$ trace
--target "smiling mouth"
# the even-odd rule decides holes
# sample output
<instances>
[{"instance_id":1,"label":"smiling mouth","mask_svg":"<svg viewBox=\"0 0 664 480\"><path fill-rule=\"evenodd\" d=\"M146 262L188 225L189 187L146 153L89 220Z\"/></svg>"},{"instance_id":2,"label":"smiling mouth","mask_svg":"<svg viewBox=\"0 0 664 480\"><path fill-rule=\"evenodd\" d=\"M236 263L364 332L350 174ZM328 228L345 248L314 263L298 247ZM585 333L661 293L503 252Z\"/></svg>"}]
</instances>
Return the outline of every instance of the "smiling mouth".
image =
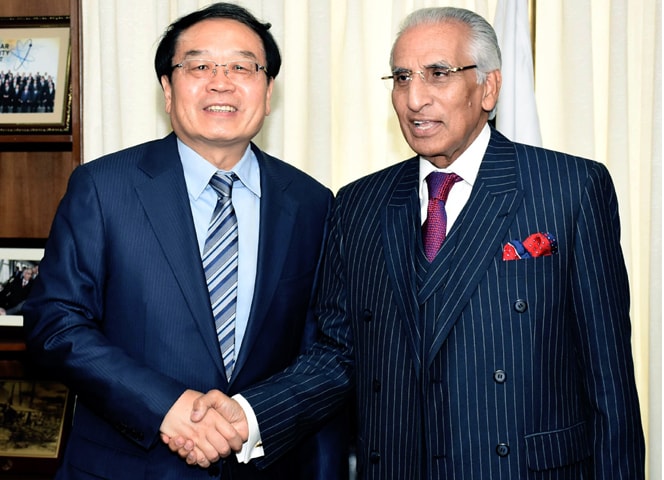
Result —
<instances>
[{"instance_id":1,"label":"smiling mouth","mask_svg":"<svg viewBox=\"0 0 664 480\"><path fill-rule=\"evenodd\" d=\"M436 122L415 120L412 123L416 128L422 130L426 130L432 128L436 124L434 123Z\"/></svg>"},{"instance_id":2,"label":"smiling mouth","mask_svg":"<svg viewBox=\"0 0 664 480\"><path fill-rule=\"evenodd\" d=\"M226 112L228 113L235 112L238 110L234 107L226 105L222 106L214 105L215 106L210 106L205 109L205 110L213 112Z\"/></svg>"}]
</instances>

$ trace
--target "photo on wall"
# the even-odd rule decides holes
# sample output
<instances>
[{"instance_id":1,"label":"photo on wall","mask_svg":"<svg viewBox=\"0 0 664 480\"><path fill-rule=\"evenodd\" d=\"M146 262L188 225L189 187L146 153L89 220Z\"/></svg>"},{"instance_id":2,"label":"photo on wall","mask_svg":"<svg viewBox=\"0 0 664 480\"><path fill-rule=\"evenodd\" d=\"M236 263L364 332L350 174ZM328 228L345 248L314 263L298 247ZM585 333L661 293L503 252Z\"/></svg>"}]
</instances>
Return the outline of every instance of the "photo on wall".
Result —
<instances>
[{"instance_id":1,"label":"photo on wall","mask_svg":"<svg viewBox=\"0 0 664 480\"><path fill-rule=\"evenodd\" d=\"M69 80L70 64L70 36L69 17L2 17L0 21L0 133L62 133L70 130L71 116L71 97Z\"/></svg>"}]
</instances>

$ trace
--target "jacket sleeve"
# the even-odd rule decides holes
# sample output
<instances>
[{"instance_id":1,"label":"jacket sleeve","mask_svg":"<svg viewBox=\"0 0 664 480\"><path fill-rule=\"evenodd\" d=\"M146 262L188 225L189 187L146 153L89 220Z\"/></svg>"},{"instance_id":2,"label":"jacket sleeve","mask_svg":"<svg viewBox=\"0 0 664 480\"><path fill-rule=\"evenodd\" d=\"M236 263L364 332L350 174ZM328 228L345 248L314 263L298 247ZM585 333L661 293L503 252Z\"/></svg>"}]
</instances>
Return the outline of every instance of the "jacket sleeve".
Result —
<instances>
[{"instance_id":1,"label":"jacket sleeve","mask_svg":"<svg viewBox=\"0 0 664 480\"><path fill-rule=\"evenodd\" d=\"M93 179L83 165L76 169L71 177L67 191L56 213L37 280L24 307L24 320L28 349L37 363L53 371L54 375L73 389L87 405L134 441L146 447L158 441L158 430L165 413L185 389L180 383L154 371L129 356L118 344L111 341L105 331L105 326L115 319L105 317L107 261L115 255L105 236L104 216Z\"/></svg>"},{"instance_id":2,"label":"jacket sleeve","mask_svg":"<svg viewBox=\"0 0 664 480\"><path fill-rule=\"evenodd\" d=\"M572 303L578 329L577 338L585 375L584 381L594 413L591 429L595 479L643 479L645 450L632 356L629 310L630 301L628 279L620 244L620 226L616 194L607 169L597 163L587 182L578 214L572 266Z\"/></svg>"},{"instance_id":3,"label":"jacket sleeve","mask_svg":"<svg viewBox=\"0 0 664 480\"><path fill-rule=\"evenodd\" d=\"M354 384L352 334L345 312L343 269L338 221L335 211L339 206L335 202L330 225L330 234L325 248L316 305L317 338L315 342L290 368L241 393L252 406L257 417L266 456L256 462L259 467L267 466L289 450L300 440L318 429L337 415L336 419L345 407ZM322 440L331 442L344 436L345 432L332 428L323 432Z\"/></svg>"}]
</instances>

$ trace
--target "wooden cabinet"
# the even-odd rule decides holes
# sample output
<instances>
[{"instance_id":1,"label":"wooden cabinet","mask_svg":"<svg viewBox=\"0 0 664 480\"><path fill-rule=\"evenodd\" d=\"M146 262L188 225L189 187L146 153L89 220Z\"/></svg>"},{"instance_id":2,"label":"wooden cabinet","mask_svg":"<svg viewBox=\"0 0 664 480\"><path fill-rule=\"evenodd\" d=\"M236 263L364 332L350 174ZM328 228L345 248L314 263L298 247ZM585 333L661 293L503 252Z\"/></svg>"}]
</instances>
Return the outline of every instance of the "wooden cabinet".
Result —
<instances>
[{"instance_id":1,"label":"wooden cabinet","mask_svg":"<svg viewBox=\"0 0 664 480\"><path fill-rule=\"evenodd\" d=\"M68 19L70 38L69 81L71 100L69 127L55 133L41 132L36 129L8 133L6 128L0 131L0 246L23 246L30 248L41 244L47 236L58 204L65 192L68 179L74 168L82 162L82 126L80 0L1 0L0 17L36 17ZM21 328L0 327L0 418L0 436L12 431L8 423L7 410L18 410L17 403L11 400L18 389L25 389L34 397L44 388L42 383L36 384L42 374L32 367L26 354ZM0 452L0 479L52 479L58 461L54 458L48 459L17 456ZM46 416L41 417L35 406L35 413L18 412L35 417L24 419L22 426L35 424L34 418L44 426ZM71 398L67 398L67 419L62 422L64 429L62 441L66 435L68 417L71 411Z\"/></svg>"},{"instance_id":2,"label":"wooden cabinet","mask_svg":"<svg viewBox=\"0 0 664 480\"><path fill-rule=\"evenodd\" d=\"M71 104L70 132L61 133L0 133L0 238L46 238L57 206L65 191L67 181L73 169L82 162L82 125L80 15L80 0L1 0L0 17L69 17L71 40L70 72Z\"/></svg>"}]
</instances>

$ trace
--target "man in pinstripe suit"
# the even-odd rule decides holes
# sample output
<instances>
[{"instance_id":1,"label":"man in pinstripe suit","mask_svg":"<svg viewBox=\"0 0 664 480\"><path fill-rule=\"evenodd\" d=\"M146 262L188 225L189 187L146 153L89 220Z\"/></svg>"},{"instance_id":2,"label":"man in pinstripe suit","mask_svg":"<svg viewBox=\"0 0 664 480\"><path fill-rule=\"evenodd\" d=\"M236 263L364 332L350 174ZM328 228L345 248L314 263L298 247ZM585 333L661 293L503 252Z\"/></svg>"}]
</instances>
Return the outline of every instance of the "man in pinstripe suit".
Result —
<instances>
[{"instance_id":1,"label":"man in pinstripe suit","mask_svg":"<svg viewBox=\"0 0 664 480\"><path fill-rule=\"evenodd\" d=\"M479 16L460 8L421 9L407 18L391 52L393 103L405 138L418 156L342 187L335 202L317 306L320 341L292 367L263 384L242 392L241 402L248 401L247 418L256 418L265 456L257 464L268 465L354 393L357 415L357 476L367 479L643 479L644 443L630 347L629 290L621 248L617 200L609 174L602 164L510 141L487 124L497 103L501 81L499 48L492 27ZM446 202L447 237L433 260L426 258L420 228L427 218L428 192L426 177L435 170L460 175ZM244 422L244 412L217 391L200 398L192 419L196 420L212 405L232 421Z\"/></svg>"}]
</instances>

